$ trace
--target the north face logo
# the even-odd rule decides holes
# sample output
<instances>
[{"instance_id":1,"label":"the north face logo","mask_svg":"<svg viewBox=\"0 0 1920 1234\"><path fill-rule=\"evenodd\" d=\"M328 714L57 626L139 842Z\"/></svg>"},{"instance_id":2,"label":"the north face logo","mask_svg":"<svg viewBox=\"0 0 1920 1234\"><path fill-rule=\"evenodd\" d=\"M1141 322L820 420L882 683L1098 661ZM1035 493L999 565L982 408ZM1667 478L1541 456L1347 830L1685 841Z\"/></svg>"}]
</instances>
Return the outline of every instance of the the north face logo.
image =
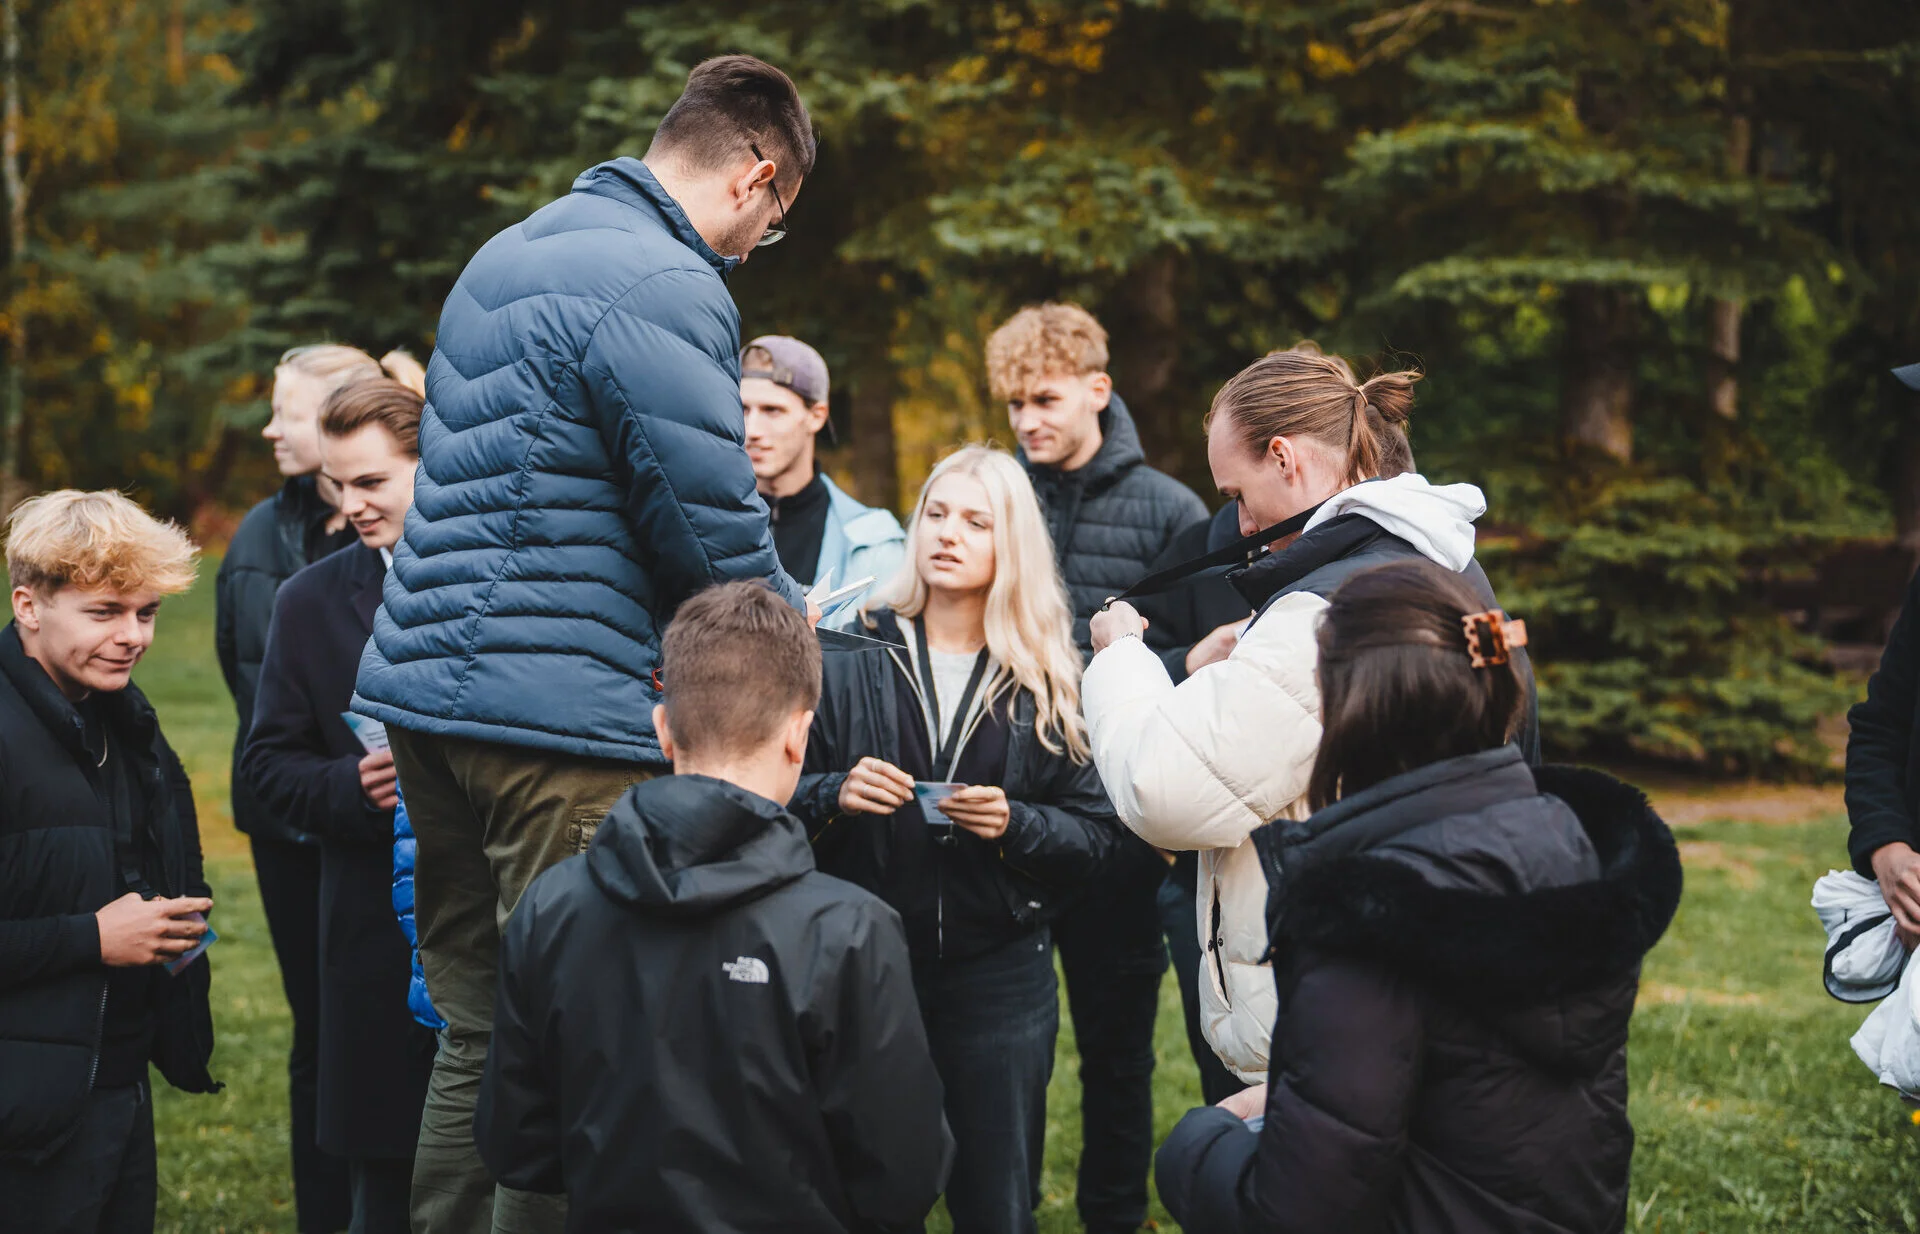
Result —
<instances>
[{"instance_id":1,"label":"the north face logo","mask_svg":"<svg viewBox=\"0 0 1920 1234\"><path fill-rule=\"evenodd\" d=\"M770 979L769 969L764 961L756 957L742 956L731 962L723 962L723 969L732 981L757 984L767 984Z\"/></svg>"}]
</instances>

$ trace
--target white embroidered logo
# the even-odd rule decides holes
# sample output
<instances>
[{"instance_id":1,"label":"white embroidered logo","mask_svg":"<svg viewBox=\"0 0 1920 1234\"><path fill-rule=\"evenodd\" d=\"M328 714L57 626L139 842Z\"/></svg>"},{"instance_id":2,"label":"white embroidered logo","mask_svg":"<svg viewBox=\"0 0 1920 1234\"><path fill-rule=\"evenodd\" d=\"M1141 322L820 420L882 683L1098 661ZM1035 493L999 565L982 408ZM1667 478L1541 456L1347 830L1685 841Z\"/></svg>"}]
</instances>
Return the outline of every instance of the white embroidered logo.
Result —
<instances>
[{"instance_id":1,"label":"white embroidered logo","mask_svg":"<svg viewBox=\"0 0 1920 1234\"><path fill-rule=\"evenodd\" d=\"M764 961L756 957L742 956L731 962L723 962L722 967L732 981L756 984L768 984L770 979L769 969Z\"/></svg>"}]
</instances>

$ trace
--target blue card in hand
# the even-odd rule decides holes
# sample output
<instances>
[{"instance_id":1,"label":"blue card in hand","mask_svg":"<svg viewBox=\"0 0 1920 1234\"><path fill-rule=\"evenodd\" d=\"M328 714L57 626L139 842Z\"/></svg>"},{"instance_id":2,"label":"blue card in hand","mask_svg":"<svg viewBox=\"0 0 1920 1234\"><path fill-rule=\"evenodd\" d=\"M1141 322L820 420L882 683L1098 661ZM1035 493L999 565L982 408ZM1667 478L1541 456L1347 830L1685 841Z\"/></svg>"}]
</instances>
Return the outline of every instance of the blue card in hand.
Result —
<instances>
[{"instance_id":1,"label":"blue card in hand","mask_svg":"<svg viewBox=\"0 0 1920 1234\"><path fill-rule=\"evenodd\" d=\"M925 822L931 825L952 826L952 820L937 809L938 803L944 801L966 785L953 782L934 782L914 781L914 796L920 806Z\"/></svg>"}]
</instances>

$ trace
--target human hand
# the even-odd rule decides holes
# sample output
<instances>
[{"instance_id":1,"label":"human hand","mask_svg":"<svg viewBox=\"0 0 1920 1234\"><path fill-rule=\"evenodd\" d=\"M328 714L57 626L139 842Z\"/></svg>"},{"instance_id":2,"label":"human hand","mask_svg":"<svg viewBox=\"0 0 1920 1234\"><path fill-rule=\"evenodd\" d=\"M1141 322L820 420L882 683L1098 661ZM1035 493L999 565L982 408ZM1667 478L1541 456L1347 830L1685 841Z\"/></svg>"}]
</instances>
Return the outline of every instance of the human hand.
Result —
<instances>
[{"instance_id":1,"label":"human hand","mask_svg":"<svg viewBox=\"0 0 1920 1234\"><path fill-rule=\"evenodd\" d=\"M899 809L913 799L913 778L887 761L865 756L850 770L842 784L838 797L839 808L848 813L887 814Z\"/></svg>"},{"instance_id":2,"label":"human hand","mask_svg":"<svg viewBox=\"0 0 1920 1234\"><path fill-rule=\"evenodd\" d=\"M1010 821L1010 808L1004 789L996 786L974 785L959 789L938 804L937 808L955 823L983 839L996 840L1003 835Z\"/></svg>"},{"instance_id":3,"label":"human hand","mask_svg":"<svg viewBox=\"0 0 1920 1234\"><path fill-rule=\"evenodd\" d=\"M806 616L809 627L816 628L824 615L821 606L809 595L806 599Z\"/></svg>"},{"instance_id":4,"label":"human hand","mask_svg":"<svg viewBox=\"0 0 1920 1234\"><path fill-rule=\"evenodd\" d=\"M1096 655L1114 642L1126 637L1142 635L1150 623L1131 605L1123 601L1117 601L1092 617L1090 625L1093 649Z\"/></svg>"},{"instance_id":5,"label":"human hand","mask_svg":"<svg viewBox=\"0 0 1920 1234\"><path fill-rule=\"evenodd\" d=\"M1898 928L1906 934L1920 933L1920 853L1907 843L1896 842L1881 846L1872 854L1871 863L1883 896L1894 915Z\"/></svg>"},{"instance_id":6,"label":"human hand","mask_svg":"<svg viewBox=\"0 0 1920 1234\"><path fill-rule=\"evenodd\" d=\"M143 966L171 960L191 949L208 928L204 922L187 919L186 914L211 912L213 900L193 897L145 899L130 891L96 911L102 963L115 967Z\"/></svg>"},{"instance_id":7,"label":"human hand","mask_svg":"<svg viewBox=\"0 0 1920 1234\"><path fill-rule=\"evenodd\" d=\"M1190 676L1202 667L1227 659L1239 641L1241 627L1246 624L1245 619L1227 623L1217 627L1202 639L1191 647L1185 659L1185 667Z\"/></svg>"},{"instance_id":8,"label":"human hand","mask_svg":"<svg viewBox=\"0 0 1920 1234\"><path fill-rule=\"evenodd\" d=\"M1232 1095L1218 1103L1219 1107L1227 1110L1243 1120L1249 1120L1265 1112L1268 1093L1268 1084L1262 1083Z\"/></svg>"},{"instance_id":9,"label":"human hand","mask_svg":"<svg viewBox=\"0 0 1920 1234\"><path fill-rule=\"evenodd\" d=\"M374 807L381 809L393 808L398 802L397 777L392 754L390 749L370 752L358 761L358 769L363 794Z\"/></svg>"}]
</instances>

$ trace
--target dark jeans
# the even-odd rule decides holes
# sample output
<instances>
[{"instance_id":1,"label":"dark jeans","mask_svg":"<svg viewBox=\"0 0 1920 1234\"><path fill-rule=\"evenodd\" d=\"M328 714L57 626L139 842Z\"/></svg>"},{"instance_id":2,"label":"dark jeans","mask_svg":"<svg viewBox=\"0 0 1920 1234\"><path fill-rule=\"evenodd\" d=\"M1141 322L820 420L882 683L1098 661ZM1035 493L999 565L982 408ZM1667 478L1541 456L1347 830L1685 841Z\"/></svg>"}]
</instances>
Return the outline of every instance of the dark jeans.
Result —
<instances>
[{"instance_id":1,"label":"dark jeans","mask_svg":"<svg viewBox=\"0 0 1920 1234\"><path fill-rule=\"evenodd\" d=\"M1148 1175L1154 1146L1152 1081L1159 984L1167 963L1156 899L1167 869L1165 861L1145 843L1130 836L1112 863L1054 927L1081 1064L1083 1148L1078 1171L1076 1202L1082 1222L1094 1234L1137 1229L1146 1220Z\"/></svg>"},{"instance_id":2,"label":"dark jeans","mask_svg":"<svg viewBox=\"0 0 1920 1234\"><path fill-rule=\"evenodd\" d=\"M498 1187L473 1147L474 1113L491 1036L501 930L528 883L555 863L586 850L600 822L629 786L660 773L660 768L395 729L388 730L398 775L416 837L415 907L419 951L433 1004L448 1024L441 1033L422 1117L411 1199L413 1229L420 1234L560 1234L566 1223L565 1198Z\"/></svg>"},{"instance_id":3,"label":"dark jeans","mask_svg":"<svg viewBox=\"0 0 1920 1234\"><path fill-rule=\"evenodd\" d=\"M409 1210L413 1159L368 1158L351 1160L349 1164L353 1215L348 1234L409 1234L410 1226Z\"/></svg>"},{"instance_id":4,"label":"dark jeans","mask_svg":"<svg viewBox=\"0 0 1920 1234\"><path fill-rule=\"evenodd\" d=\"M0 1234L151 1234L155 1222L156 1174L151 1095L146 1082L131 1086L97 1090L90 1096L72 1136L51 1157L37 1165L0 1156Z\"/></svg>"},{"instance_id":5,"label":"dark jeans","mask_svg":"<svg viewBox=\"0 0 1920 1234\"><path fill-rule=\"evenodd\" d=\"M1032 1234L1038 1202L1046 1125L1046 1096L1058 1027L1058 997L1049 939L1043 930L979 957L952 963L933 962L915 967L914 980L933 1058L945 1091L945 1110L955 1142L955 1157L945 1196L955 1234Z\"/></svg>"},{"instance_id":6,"label":"dark jeans","mask_svg":"<svg viewBox=\"0 0 1920 1234\"><path fill-rule=\"evenodd\" d=\"M1220 1060L1204 1037L1201 1024L1199 990L1201 956L1195 893L1170 875L1157 894L1162 927L1180 991L1189 1046L1198 1070L1205 1104L1214 1105L1246 1087Z\"/></svg>"},{"instance_id":7,"label":"dark jeans","mask_svg":"<svg viewBox=\"0 0 1920 1234\"><path fill-rule=\"evenodd\" d=\"M290 1144L297 1227L301 1234L333 1234L348 1227L352 1209L346 1162L319 1149L316 1139L319 1031L319 904L321 848L268 836L251 836L251 845L257 881L292 1021L292 1046L289 1058Z\"/></svg>"}]
</instances>

